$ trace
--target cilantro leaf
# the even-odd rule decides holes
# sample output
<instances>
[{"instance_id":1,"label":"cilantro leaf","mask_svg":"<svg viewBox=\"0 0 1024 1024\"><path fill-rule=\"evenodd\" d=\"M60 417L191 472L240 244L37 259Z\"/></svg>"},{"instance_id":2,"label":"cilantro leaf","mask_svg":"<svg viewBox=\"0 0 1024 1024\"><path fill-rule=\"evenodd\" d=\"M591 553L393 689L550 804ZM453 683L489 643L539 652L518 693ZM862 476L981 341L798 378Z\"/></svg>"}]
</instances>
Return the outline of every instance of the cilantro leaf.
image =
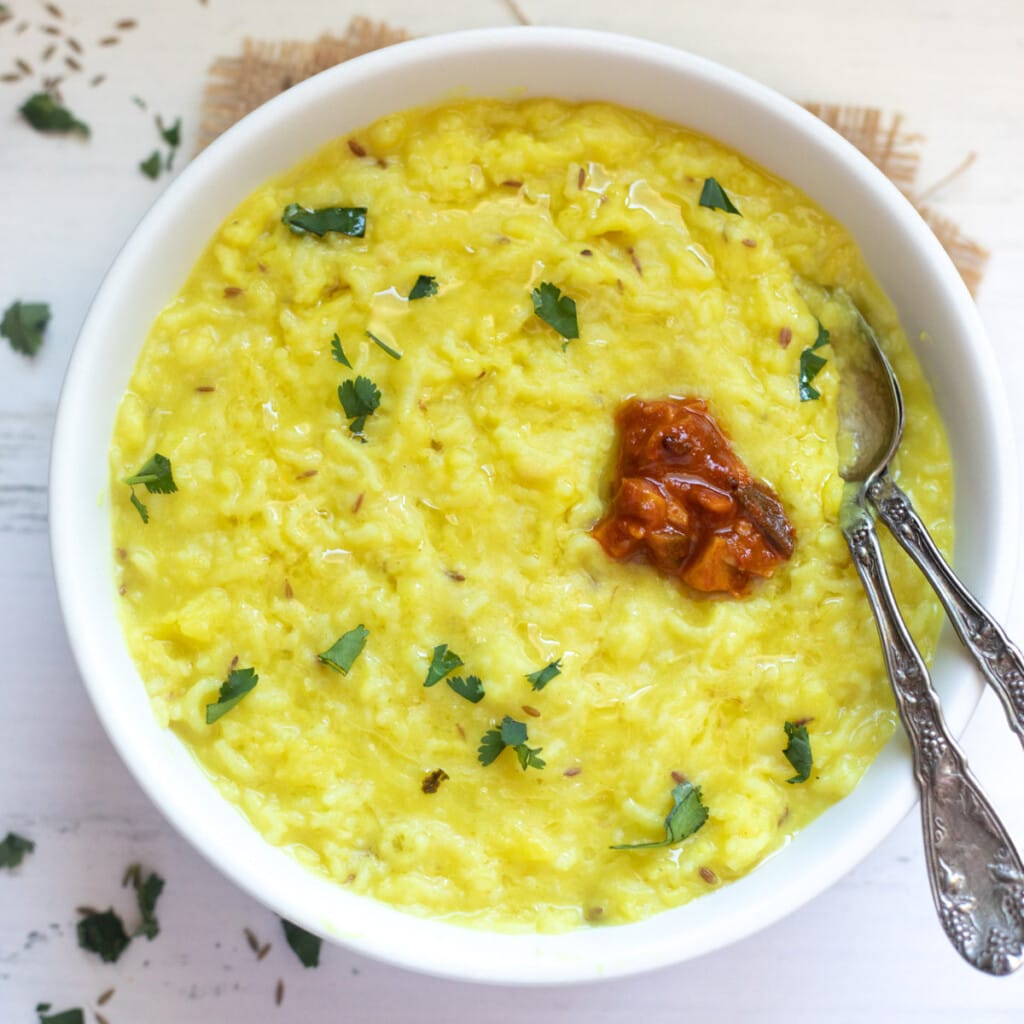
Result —
<instances>
[{"instance_id":1,"label":"cilantro leaf","mask_svg":"<svg viewBox=\"0 0 1024 1024\"><path fill-rule=\"evenodd\" d=\"M345 674L350 670L355 660L364 648L369 631L362 623L342 635L328 650L318 655L318 659L324 664L338 672Z\"/></svg>"},{"instance_id":2,"label":"cilantro leaf","mask_svg":"<svg viewBox=\"0 0 1024 1024\"><path fill-rule=\"evenodd\" d=\"M500 728L492 728L486 732L481 739L478 749L478 760L482 765L487 766L494 762L506 746L501 737Z\"/></svg>"},{"instance_id":3,"label":"cilantro leaf","mask_svg":"<svg viewBox=\"0 0 1024 1024\"><path fill-rule=\"evenodd\" d=\"M452 677L447 680L449 687L456 693L472 703L478 703L485 695L482 681L476 675L470 675L464 679L459 676Z\"/></svg>"},{"instance_id":4,"label":"cilantro leaf","mask_svg":"<svg viewBox=\"0 0 1024 1024\"><path fill-rule=\"evenodd\" d=\"M206 723L209 725L214 723L233 708L257 685L259 678L254 669L250 667L245 669L234 669L230 671L227 680L221 685L217 701L206 705Z\"/></svg>"},{"instance_id":5,"label":"cilantro leaf","mask_svg":"<svg viewBox=\"0 0 1024 1024\"><path fill-rule=\"evenodd\" d=\"M177 491L177 487L173 479L171 461L163 455L156 453L133 475L123 478L122 482L131 486L144 484L148 492L162 494L173 493Z\"/></svg>"},{"instance_id":6,"label":"cilantro leaf","mask_svg":"<svg viewBox=\"0 0 1024 1024\"><path fill-rule=\"evenodd\" d=\"M154 150L151 155L139 164L139 168L142 173L152 180L156 180L160 175L162 168L162 162L159 150Z\"/></svg>"},{"instance_id":7,"label":"cilantro leaf","mask_svg":"<svg viewBox=\"0 0 1024 1024\"><path fill-rule=\"evenodd\" d=\"M730 199L722 187L714 177L708 177L704 182L698 205L711 209L720 209L729 214L742 215Z\"/></svg>"},{"instance_id":8,"label":"cilantro leaf","mask_svg":"<svg viewBox=\"0 0 1024 1024\"><path fill-rule=\"evenodd\" d=\"M531 748L526 745L527 736L527 726L506 715L500 726L487 731L482 738L478 750L478 759L483 766L493 763L506 747L511 747L516 753L520 764L524 771L530 766L541 770L547 763L538 756L543 748Z\"/></svg>"},{"instance_id":9,"label":"cilantro leaf","mask_svg":"<svg viewBox=\"0 0 1024 1024\"><path fill-rule=\"evenodd\" d=\"M77 926L78 945L84 950L96 953L104 962L116 962L130 943L130 939L125 930L121 919L111 908L104 912L89 912L82 917Z\"/></svg>"},{"instance_id":10,"label":"cilantro leaf","mask_svg":"<svg viewBox=\"0 0 1024 1024\"><path fill-rule=\"evenodd\" d=\"M456 668L464 664L461 658L449 649L447 644L441 644L434 648L431 662L423 685L428 688L433 686Z\"/></svg>"},{"instance_id":11,"label":"cilantro leaf","mask_svg":"<svg viewBox=\"0 0 1024 1024\"><path fill-rule=\"evenodd\" d=\"M788 721L783 725L788 739L787 747L782 751L784 755L798 774L786 780L790 784L803 783L809 778L813 763L811 747L807 728L805 724L797 725Z\"/></svg>"},{"instance_id":12,"label":"cilantro leaf","mask_svg":"<svg viewBox=\"0 0 1024 1024\"><path fill-rule=\"evenodd\" d=\"M433 296L437 294L438 288L437 282L435 277L426 275L419 275L408 296L408 300L411 301Z\"/></svg>"},{"instance_id":13,"label":"cilantro leaf","mask_svg":"<svg viewBox=\"0 0 1024 1024\"><path fill-rule=\"evenodd\" d=\"M346 380L338 389L339 399L350 422L349 426L350 432L357 435L362 433L367 416L371 415L379 406L381 393L372 380L359 375L354 381Z\"/></svg>"},{"instance_id":14,"label":"cilantro leaf","mask_svg":"<svg viewBox=\"0 0 1024 1024\"><path fill-rule=\"evenodd\" d=\"M367 336L379 347L394 359L399 360L402 358L402 354L389 346L374 334L369 331L366 331Z\"/></svg>"},{"instance_id":15,"label":"cilantro leaf","mask_svg":"<svg viewBox=\"0 0 1024 1024\"><path fill-rule=\"evenodd\" d=\"M282 924L288 944L296 954L303 965L308 968L318 966L322 942L320 938L287 920L282 918Z\"/></svg>"},{"instance_id":16,"label":"cilantro leaf","mask_svg":"<svg viewBox=\"0 0 1024 1024\"><path fill-rule=\"evenodd\" d=\"M563 295L558 287L549 282L545 282L531 292L535 314L551 326L565 339L571 340L579 337L576 303L573 299Z\"/></svg>"},{"instance_id":17,"label":"cilantro leaf","mask_svg":"<svg viewBox=\"0 0 1024 1024\"><path fill-rule=\"evenodd\" d=\"M526 675L526 677L531 684L533 691L541 691L550 681L561 673L561 659L559 658L542 669Z\"/></svg>"},{"instance_id":18,"label":"cilantro leaf","mask_svg":"<svg viewBox=\"0 0 1024 1024\"><path fill-rule=\"evenodd\" d=\"M144 880L140 881L141 872L137 872L134 876L137 903L142 919L140 924L133 933L133 937L143 935L150 941L159 934L160 929L155 913L156 904L164 888L164 879L155 873L150 873Z\"/></svg>"},{"instance_id":19,"label":"cilantro leaf","mask_svg":"<svg viewBox=\"0 0 1024 1024\"><path fill-rule=\"evenodd\" d=\"M35 848L35 843L31 840L9 831L0 844L0 868L15 868L21 864L26 854L31 853Z\"/></svg>"},{"instance_id":20,"label":"cilantro leaf","mask_svg":"<svg viewBox=\"0 0 1024 1024\"><path fill-rule=\"evenodd\" d=\"M292 202L285 209L281 220L294 234L301 235L310 233L320 237L329 232L339 233L352 237L362 237L365 235L367 207L330 207L313 210Z\"/></svg>"},{"instance_id":21,"label":"cilantro leaf","mask_svg":"<svg viewBox=\"0 0 1024 1024\"><path fill-rule=\"evenodd\" d=\"M546 762L538 756L543 748L530 748L524 743L517 745L513 748L524 771L530 767L537 769L542 769L546 766Z\"/></svg>"},{"instance_id":22,"label":"cilantro leaf","mask_svg":"<svg viewBox=\"0 0 1024 1024\"><path fill-rule=\"evenodd\" d=\"M49 1004L41 1004L35 1008L39 1014L39 1020L38 1024L85 1024L85 1019L82 1009L78 1008L69 1009L55 1014L45 1014L49 1008Z\"/></svg>"},{"instance_id":23,"label":"cilantro leaf","mask_svg":"<svg viewBox=\"0 0 1024 1024\"><path fill-rule=\"evenodd\" d=\"M14 350L27 356L34 356L39 350L43 341L43 334L51 316L49 304L43 303L23 303L16 300L5 312L0 327L0 334L8 339Z\"/></svg>"},{"instance_id":24,"label":"cilantro leaf","mask_svg":"<svg viewBox=\"0 0 1024 1024\"><path fill-rule=\"evenodd\" d=\"M666 847L680 842L700 829L708 818L708 810L701 801L701 788L686 781L675 786L672 791L673 806L665 821L665 840L632 844L613 845L610 849L623 850Z\"/></svg>"},{"instance_id":25,"label":"cilantro leaf","mask_svg":"<svg viewBox=\"0 0 1024 1024\"><path fill-rule=\"evenodd\" d=\"M335 333L331 342L331 349L333 358L339 363L349 368L353 367L343 350L339 336Z\"/></svg>"},{"instance_id":26,"label":"cilantro leaf","mask_svg":"<svg viewBox=\"0 0 1024 1024\"><path fill-rule=\"evenodd\" d=\"M91 134L88 125L76 119L71 112L56 101L50 93L42 92L30 97L20 108L20 112L27 122L38 131L46 133L64 133L77 132L87 137Z\"/></svg>"},{"instance_id":27,"label":"cilantro leaf","mask_svg":"<svg viewBox=\"0 0 1024 1024\"><path fill-rule=\"evenodd\" d=\"M820 396L820 392L810 384L827 362L827 359L816 354L816 350L830 344L830 333L818 322L818 331L816 339L812 346L802 350L800 358L799 381L799 396L801 401L817 400Z\"/></svg>"}]
</instances>

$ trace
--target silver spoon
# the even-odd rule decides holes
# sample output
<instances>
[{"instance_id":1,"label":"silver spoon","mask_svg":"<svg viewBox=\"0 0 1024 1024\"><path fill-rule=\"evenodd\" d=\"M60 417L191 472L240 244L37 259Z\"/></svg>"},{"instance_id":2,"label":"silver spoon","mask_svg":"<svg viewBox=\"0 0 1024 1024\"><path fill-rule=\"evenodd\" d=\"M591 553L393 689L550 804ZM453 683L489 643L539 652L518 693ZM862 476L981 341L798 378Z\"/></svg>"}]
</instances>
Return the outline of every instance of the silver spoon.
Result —
<instances>
[{"instance_id":1,"label":"silver spoon","mask_svg":"<svg viewBox=\"0 0 1024 1024\"><path fill-rule=\"evenodd\" d=\"M899 612L886 573L868 500L878 508L879 514L929 578L968 649L978 657L987 678L999 691L1016 732L1024 739L1024 701L1019 682L1024 679L1020 656L945 563L906 496L889 478L888 467L903 435L904 409L899 385L871 329L845 291L827 292L808 286L803 295L828 331L840 374L839 433L840 474L845 482L839 522L871 605L900 716L912 746L914 772L920 791L926 859L933 898L946 935L966 962L985 972L1001 976L1017 969L1024 960L1024 866L1006 831L969 770L964 755L949 732L927 670ZM1006 660L1016 658L1012 673L1005 669ZM1015 690L1006 680L1018 680Z\"/></svg>"}]
</instances>

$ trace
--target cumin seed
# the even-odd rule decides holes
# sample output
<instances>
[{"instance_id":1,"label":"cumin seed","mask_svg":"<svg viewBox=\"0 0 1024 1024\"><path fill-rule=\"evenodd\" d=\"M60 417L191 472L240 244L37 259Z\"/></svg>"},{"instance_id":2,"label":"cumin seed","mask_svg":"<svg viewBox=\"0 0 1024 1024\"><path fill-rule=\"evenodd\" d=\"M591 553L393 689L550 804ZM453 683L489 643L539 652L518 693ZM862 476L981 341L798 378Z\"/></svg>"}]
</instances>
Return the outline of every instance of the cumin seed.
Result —
<instances>
[{"instance_id":1,"label":"cumin seed","mask_svg":"<svg viewBox=\"0 0 1024 1024\"><path fill-rule=\"evenodd\" d=\"M96 1001L98 1006L103 1006L114 996L116 989L112 987L108 989L99 996Z\"/></svg>"},{"instance_id":2,"label":"cumin seed","mask_svg":"<svg viewBox=\"0 0 1024 1024\"><path fill-rule=\"evenodd\" d=\"M348 147L353 154L358 157L366 157L366 149L355 139L351 138L347 140Z\"/></svg>"},{"instance_id":3,"label":"cumin seed","mask_svg":"<svg viewBox=\"0 0 1024 1024\"><path fill-rule=\"evenodd\" d=\"M280 1006L283 1001L285 988L283 979L279 979L276 986L275 993L275 1005Z\"/></svg>"}]
</instances>

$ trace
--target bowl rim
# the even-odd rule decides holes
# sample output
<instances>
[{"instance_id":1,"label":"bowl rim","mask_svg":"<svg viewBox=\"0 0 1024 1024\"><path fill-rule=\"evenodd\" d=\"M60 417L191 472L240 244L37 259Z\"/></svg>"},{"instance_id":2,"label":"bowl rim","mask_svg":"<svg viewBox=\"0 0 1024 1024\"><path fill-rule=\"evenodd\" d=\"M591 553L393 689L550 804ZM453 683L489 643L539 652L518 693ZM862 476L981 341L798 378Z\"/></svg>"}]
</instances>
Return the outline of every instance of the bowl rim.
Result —
<instances>
[{"instance_id":1,"label":"bowl rim","mask_svg":"<svg viewBox=\"0 0 1024 1024\"><path fill-rule=\"evenodd\" d=\"M557 935L514 935L472 931L441 921L417 918L366 898L347 896L374 904L355 931L327 923L311 905L298 905L286 885L259 873L266 863L221 856L230 835L200 834L181 785L160 766L167 750L133 734L129 718L117 705L101 643L93 634L96 578L81 579L74 569L80 537L75 511L82 509L81 478L73 469L82 418L90 409L90 382L101 372L105 330L132 280L135 262L148 254L175 214L240 151L272 133L320 99L391 74L395 68L419 68L470 53L478 60L501 53L507 59L570 51L624 61L643 61L688 74L742 97L745 102L788 125L812 147L841 163L914 244L927 271L945 289L958 320L953 330L971 339L972 371L989 396L985 430L1000 441L991 454L1001 488L994 496L992 519L1001 548L997 558L994 540L982 597L997 615L1006 614L1014 576L1017 471L1009 409L992 350L968 292L939 243L904 196L864 155L796 103L741 73L675 47L622 35L591 30L532 26L467 30L408 41L360 56L302 82L245 117L189 163L150 208L124 244L104 278L82 326L65 375L53 437L50 468L50 544L59 602L74 657L100 722L131 774L169 822L215 867L259 901L311 931L383 961L436 976L462 980L523 984L568 983L637 974L710 952L782 919L832 884L870 852L912 808L916 798L904 745L892 754L903 766L902 774L878 802L868 827L852 834L826 863L792 851L807 849L796 840L787 855L802 867L799 883L760 897L755 921L745 921L737 899L720 894L743 890L745 880L772 870L773 856L749 875L714 894L726 914L704 914L699 945L684 933L674 942L647 922ZM963 729L981 694L981 684L956 691L952 717L955 733ZM802 832L820 831L837 809L856 799L859 788ZM599 937L621 931L617 952L609 955ZM467 960L453 962L448 946L452 943L467 951ZM679 915L688 905L655 916ZM285 165L296 163L302 154L292 154Z\"/></svg>"}]
</instances>

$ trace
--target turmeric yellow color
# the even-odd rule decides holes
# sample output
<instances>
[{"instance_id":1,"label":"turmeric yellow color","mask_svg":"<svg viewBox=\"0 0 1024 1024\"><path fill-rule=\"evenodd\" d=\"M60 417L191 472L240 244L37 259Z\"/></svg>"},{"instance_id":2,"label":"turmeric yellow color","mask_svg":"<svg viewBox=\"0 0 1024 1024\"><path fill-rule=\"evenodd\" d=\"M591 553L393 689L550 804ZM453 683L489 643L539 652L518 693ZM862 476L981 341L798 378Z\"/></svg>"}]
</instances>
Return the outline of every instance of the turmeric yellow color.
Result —
<instances>
[{"instance_id":1,"label":"turmeric yellow color","mask_svg":"<svg viewBox=\"0 0 1024 1024\"><path fill-rule=\"evenodd\" d=\"M810 402L799 399L800 354L817 339L817 325L795 285L798 277L849 291L876 327L905 388L909 424L896 474L944 549L952 544L952 469L943 426L895 315L846 231L795 189L710 139L622 108L548 100L469 100L395 114L335 142L258 189L224 220L182 289L155 321L121 405L110 452L112 524L125 634L156 711L258 831L340 885L413 912L492 929L551 931L636 920L695 898L752 870L792 834L851 791L896 723L872 619L837 524L836 371L829 347ZM612 562L589 533L605 511L615 458L614 412L626 398L701 397L746 466L778 494L797 536L793 559L741 599L699 597L643 564ZM941 618L924 581L892 544L886 551L912 633L930 654ZM613 845L663 840L674 787L683 776L699 787L709 818L696 833L664 849L612 850ZM365 236L295 234L281 219L292 202L307 208L366 207ZM144 525L122 480L158 451L172 460L176 494L135 493L150 513ZM507 717L523 723L544 767L523 767L513 748L482 766L477 747ZM575 302L580 337L567 340L535 312L532 293L545 283ZM256 669L258 685L211 726L205 715L232 667ZM797 785L784 754L786 722L806 721L814 759L809 781ZM362 376L379 390L379 405L360 422L341 405L339 387ZM344 675L317 658L360 624L367 642ZM447 645L464 663L430 689L423 685L436 646ZM740 214L698 204L706 178L716 179ZM474 675L485 692L475 704L452 689L446 679ZM557 660L562 671L537 691L526 677ZM420 276L434 278L437 294L408 298Z\"/></svg>"}]
</instances>

